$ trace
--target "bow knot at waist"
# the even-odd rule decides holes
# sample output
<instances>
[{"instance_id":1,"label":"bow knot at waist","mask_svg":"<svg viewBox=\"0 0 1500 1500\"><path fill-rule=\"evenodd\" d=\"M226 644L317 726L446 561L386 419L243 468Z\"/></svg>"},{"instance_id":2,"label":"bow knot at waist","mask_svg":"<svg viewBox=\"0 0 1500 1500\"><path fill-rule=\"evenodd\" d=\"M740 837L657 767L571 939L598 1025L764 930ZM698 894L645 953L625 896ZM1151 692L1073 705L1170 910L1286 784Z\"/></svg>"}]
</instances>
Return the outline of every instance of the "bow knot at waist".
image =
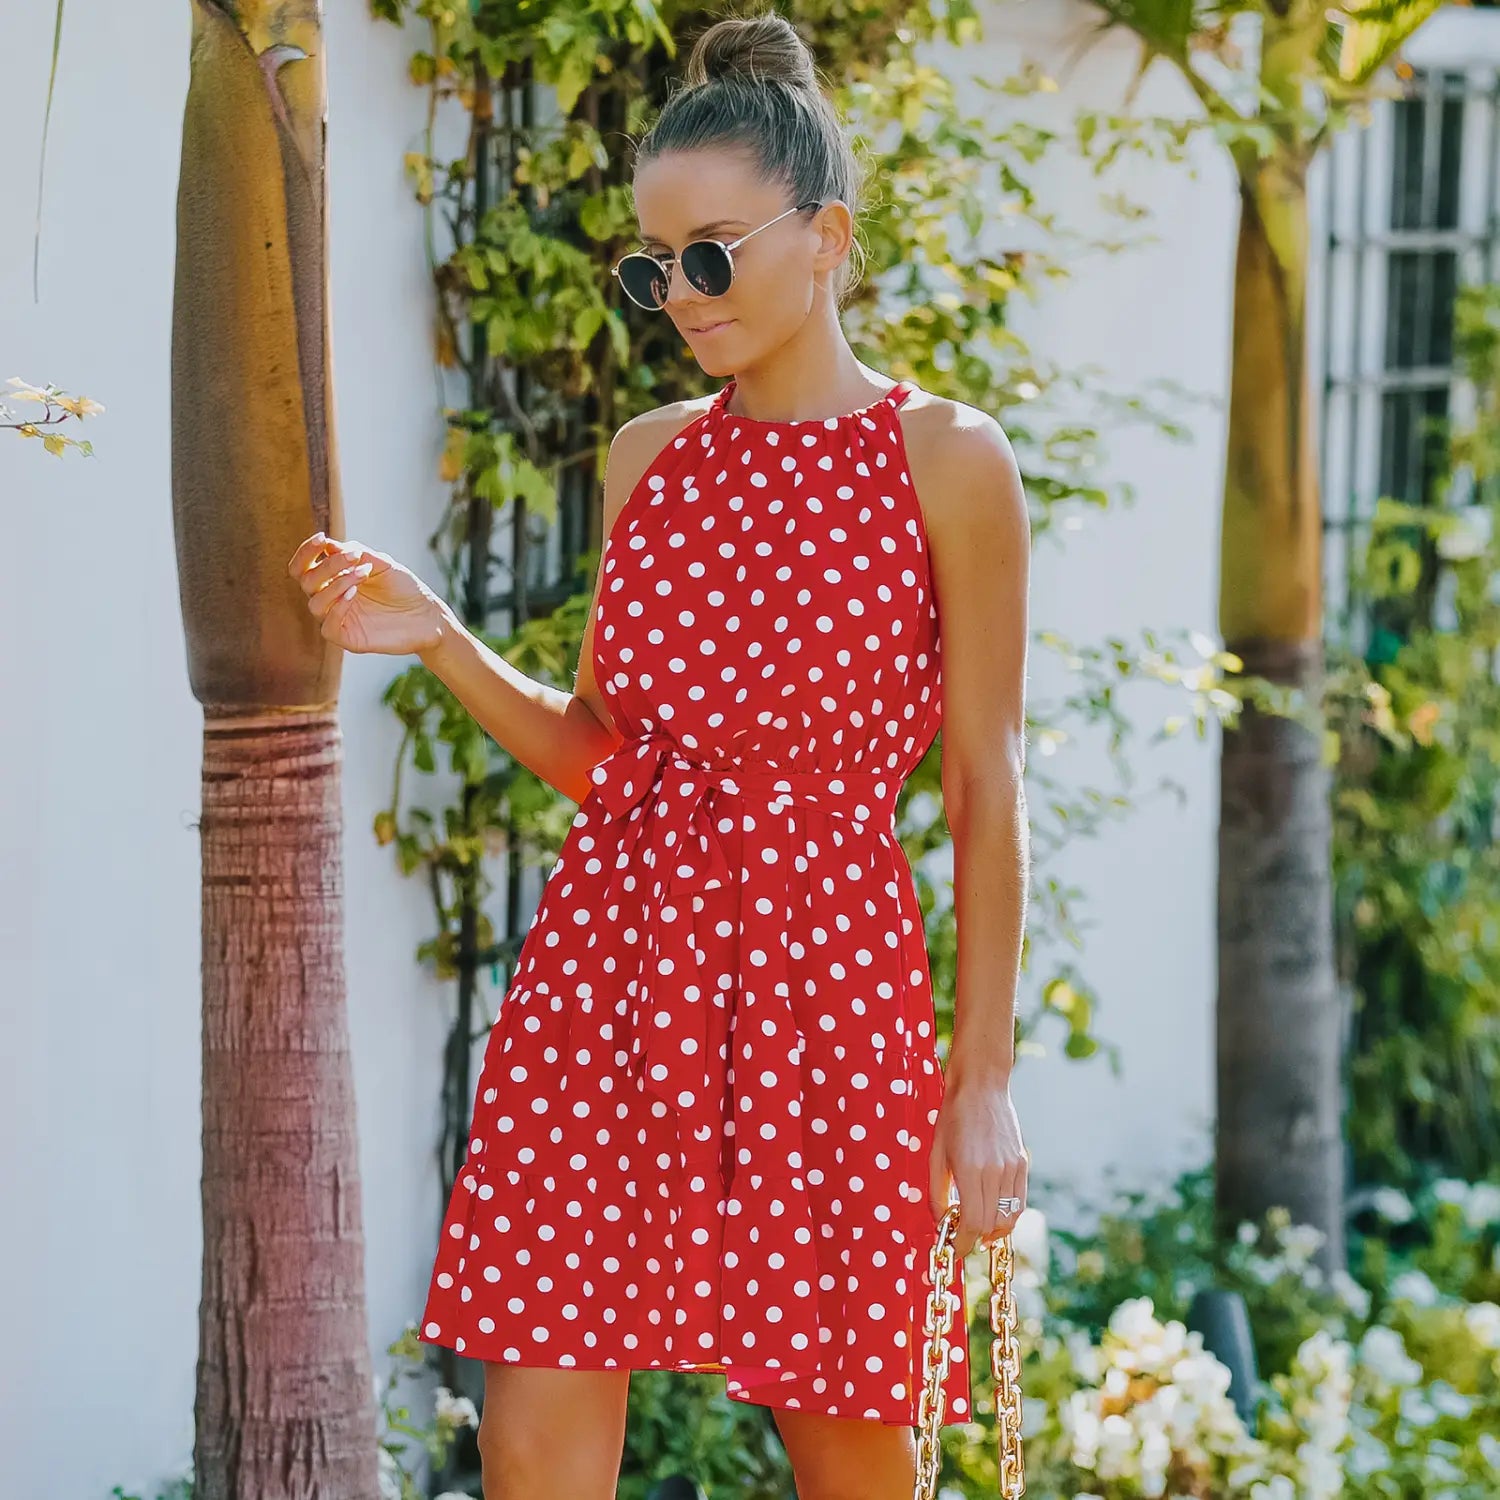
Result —
<instances>
[{"instance_id":1,"label":"bow knot at waist","mask_svg":"<svg viewBox=\"0 0 1500 1500\"><path fill-rule=\"evenodd\" d=\"M730 761L696 760L672 737L657 732L628 738L590 772L594 800L605 818L635 824L639 865L656 875L656 890L643 881L641 962L630 984L626 1036L628 1065L643 1087L680 1112L679 1141L699 1148L718 1134L715 1111L725 1083L709 1047L708 1010L715 1000L700 971L691 904L671 899L684 891L737 886L739 970L734 984L734 1166L782 1176L802 1171L801 1061L806 1042L793 1010L788 955L799 930L812 931L816 919L795 920L797 853L793 807L814 808L891 834L900 779L889 772L794 770ZM737 881L707 805L719 793L742 796L773 816L756 824L757 857L747 859Z\"/></svg>"},{"instance_id":2,"label":"bow knot at waist","mask_svg":"<svg viewBox=\"0 0 1500 1500\"><path fill-rule=\"evenodd\" d=\"M611 817L624 817L656 791L660 800L694 814L707 793L718 790L767 802L774 812L800 805L817 808L860 822L870 822L886 833L892 829L900 781L891 773L859 770L796 770L732 761L709 761L692 758L673 738L659 733L628 738L589 772L596 794ZM659 805L657 811L665 814L670 808Z\"/></svg>"}]
</instances>

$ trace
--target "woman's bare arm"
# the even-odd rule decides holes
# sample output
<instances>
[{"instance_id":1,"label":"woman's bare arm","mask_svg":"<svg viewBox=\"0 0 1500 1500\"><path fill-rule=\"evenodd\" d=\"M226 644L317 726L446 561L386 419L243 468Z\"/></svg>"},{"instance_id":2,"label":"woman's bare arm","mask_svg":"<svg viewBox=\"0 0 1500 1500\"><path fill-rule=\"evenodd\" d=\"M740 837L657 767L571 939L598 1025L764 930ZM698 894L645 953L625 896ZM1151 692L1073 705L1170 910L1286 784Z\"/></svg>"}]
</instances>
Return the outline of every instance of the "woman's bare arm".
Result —
<instances>
[{"instance_id":1,"label":"woman's bare arm","mask_svg":"<svg viewBox=\"0 0 1500 1500\"><path fill-rule=\"evenodd\" d=\"M942 634L942 792L954 847L956 920L958 939L954 1030L947 1072L955 1085L971 1074L987 1082L1007 1081L1014 1063L1013 1027L1029 876L1029 830L1023 783L1025 756L1024 694L1027 663L1030 531L1022 478L1008 439L990 416L959 405L943 440L932 444L925 478L932 503L928 523Z\"/></svg>"},{"instance_id":2,"label":"woman's bare arm","mask_svg":"<svg viewBox=\"0 0 1500 1500\"><path fill-rule=\"evenodd\" d=\"M955 1244L963 1255L1010 1232L1020 1211L1001 1213L1001 1196L1025 1203L1030 1164L1011 1092L1016 990L1027 897L1029 846L1024 790L1024 696L1028 635L1029 522L1020 472L1007 438L992 417L952 402L922 421L912 467L927 524L941 632L943 801L953 839L957 960L954 1028L930 1164L933 1213L940 1216L955 1184L962 1210Z\"/></svg>"},{"instance_id":3,"label":"woman's bare arm","mask_svg":"<svg viewBox=\"0 0 1500 1500\"><path fill-rule=\"evenodd\" d=\"M417 655L450 689L480 726L513 757L574 801L581 802L592 787L588 773L621 741L594 677L592 662L593 631L602 570L596 575L573 691L564 691L527 676L479 641L445 604L441 637ZM603 533L607 538L621 510L655 457L692 417L686 402L667 405L633 418L619 429L610 445L604 486Z\"/></svg>"}]
</instances>

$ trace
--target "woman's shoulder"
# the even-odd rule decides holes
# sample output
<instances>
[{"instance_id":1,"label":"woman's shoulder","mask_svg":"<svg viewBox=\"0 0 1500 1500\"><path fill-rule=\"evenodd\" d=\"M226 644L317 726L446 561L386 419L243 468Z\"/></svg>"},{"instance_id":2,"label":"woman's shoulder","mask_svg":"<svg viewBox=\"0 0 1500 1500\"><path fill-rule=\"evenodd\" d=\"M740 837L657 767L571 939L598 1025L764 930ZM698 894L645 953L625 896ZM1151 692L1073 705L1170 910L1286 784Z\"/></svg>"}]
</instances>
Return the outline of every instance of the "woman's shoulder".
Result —
<instances>
[{"instance_id":1,"label":"woman's shoulder","mask_svg":"<svg viewBox=\"0 0 1500 1500\"><path fill-rule=\"evenodd\" d=\"M718 394L713 394L666 403L639 413L625 421L616 431L611 443L611 454L618 448L627 462L631 454L645 454L640 466L643 471L651 458L684 429L707 414Z\"/></svg>"},{"instance_id":2,"label":"woman's shoulder","mask_svg":"<svg viewBox=\"0 0 1500 1500\"><path fill-rule=\"evenodd\" d=\"M713 394L663 404L628 419L617 429L610 443L606 463L605 496L605 520L608 525L664 451L681 433L706 414L717 396Z\"/></svg>"},{"instance_id":3,"label":"woman's shoulder","mask_svg":"<svg viewBox=\"0 0 1500 1500\"><path fill-rule=\"evenodd\" d=\"M990 503L999 491L1013 503L1020 494L1020 478L1014 452L999 420L979 407L917 388L901 403L898 413L909 472L930 536L956 529L960 534L972 516L972 505Z\"/></svg>"},{"instance_id":4,"label":"woman's shoulder","mask_svg":"<svg viewBox=\"0 0 1500 1500\"><path fill-rule=\"evenodd\" d=\"M914 418L926 432L962 433L988 426L998 430L999 423L981 408L925 389L913 381L905 381L912 391L898 408L908 426Z\"/></svg>"}]
</instances>

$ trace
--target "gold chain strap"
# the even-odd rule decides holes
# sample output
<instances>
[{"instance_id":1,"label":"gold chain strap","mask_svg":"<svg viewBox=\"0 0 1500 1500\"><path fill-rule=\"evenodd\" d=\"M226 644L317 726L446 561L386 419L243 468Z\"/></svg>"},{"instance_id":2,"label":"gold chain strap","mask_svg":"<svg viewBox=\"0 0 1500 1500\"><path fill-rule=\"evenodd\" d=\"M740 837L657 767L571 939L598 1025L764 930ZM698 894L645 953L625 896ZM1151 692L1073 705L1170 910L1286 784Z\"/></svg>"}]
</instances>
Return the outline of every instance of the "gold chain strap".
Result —
<instances>
[{"instance_id":1,"label":"gold chain strap","mask_svg":"<svg viewBox=\"0 0 1500 1500\"><path fill-rule=\"evenodd\" d=\"M955 1235L961 1208L956 1201L947 1207L929 1255L930 1292L925 1322L924 1380L919 1402L917 1476L913 1500L935 1500L941 1453L939 1437L946 1403L944 1383L951 1361L948 1339L959 1298L949 1290L956 1259ZM1020 1358L1015 1333L1017 1319L1012 1278L1014 1260L1010 1238L1007 1234L990 1245L990 1281L991 1371L994 1381L999 1457L999 1493L1003 1500L1019 1500L1025 1489L1021 1428Z\"/></svg>"}]
</instances>

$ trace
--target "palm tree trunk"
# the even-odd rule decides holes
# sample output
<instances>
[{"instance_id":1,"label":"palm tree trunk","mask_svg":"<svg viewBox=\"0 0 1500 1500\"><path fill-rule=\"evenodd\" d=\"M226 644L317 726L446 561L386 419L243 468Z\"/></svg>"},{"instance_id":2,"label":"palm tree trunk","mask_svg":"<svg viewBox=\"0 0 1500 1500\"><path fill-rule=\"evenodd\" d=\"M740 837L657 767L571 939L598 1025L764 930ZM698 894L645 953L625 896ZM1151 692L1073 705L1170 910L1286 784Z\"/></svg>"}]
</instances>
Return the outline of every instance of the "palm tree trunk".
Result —
<instances>
[{"instance_id":1,"label":"palm tree trunk","mask_svg":"<svg viewBox=\"0 0 1500 1500\"><path fill-rule=\"evenodd\" d=\"M196 1500L377 1500L379 1482L373 1383L366 1312L355 1106L345 1010L338 691L343 654L324 640L286 563L310 531L344 534L333 413L327 294L326 81L318 0L192 0L192 51L179 187L172 339L172 513L190 684L204 711L202 855L203 1254L194 1464Z\"/></svg>"},{"instance_id":2,"label":"palm tree trunk","mask_svg":"<svg viewBox=\"0 0 1500 1500\"><path fill-rule=\"evenodd\" d=\"M378 1493L370 1353L364 1306L364 1240L343 967L340 740L336 711L206 715L202 792L203 1110L203 1243L195 1471L197 1497L273 1500L314 1495L371 1500Z\"/></svg>"},{"instance_id":3,"label":"palm tree trunk","mask_svg":"<svg viewBox=\"0 0 1500 1500\"><path fill-rule=\"evenodd\" d=\"M1244 183L1235 275L1233 361L1221 554L1220 625L1227 649L1242 658L1246 672L1305 693L1304 723L1247 706L1239 726L1224 732L1221 762L1218 890L1217 1103L1217 1220L1221 1236L1279 1204L1326 1235L1319 1259L1327 1271L1343 1264L1342 1021L1334 968L1329 770L1322 761L1321 514L1305 356L1307 213L1304 165L1285 153L1264 164Z\"/></svg>"}]
</instances>

